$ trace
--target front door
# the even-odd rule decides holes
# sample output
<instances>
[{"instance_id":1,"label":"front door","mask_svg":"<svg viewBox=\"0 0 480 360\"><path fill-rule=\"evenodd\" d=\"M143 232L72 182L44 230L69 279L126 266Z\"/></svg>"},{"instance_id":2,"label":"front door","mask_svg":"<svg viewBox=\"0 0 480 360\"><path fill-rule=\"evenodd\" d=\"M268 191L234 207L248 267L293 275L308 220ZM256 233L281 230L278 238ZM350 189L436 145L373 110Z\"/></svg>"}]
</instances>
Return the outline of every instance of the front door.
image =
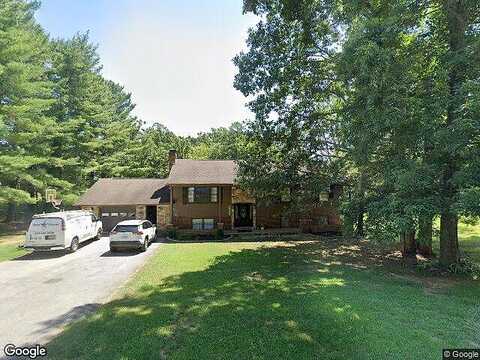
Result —
<instances>
[{"instance_id":1,"label":"front door","mask_svg":"<svg viewBox=\"0 0 480 360\"><path fill-rule=\"evenodd\" d=\"M147 206L146 209L146 220L150 221L152 224L156 224L157 222L157 206Z\"/></svg>"},{"instance_id":2,"label":"front door","mask_svg":"<svg viewBox=\"0 0 480 360\"><path fill-rule=\"evenodd\" d=\"M235 217L234 226L237 227L252 227L253 225L252 210L252 205L250 204L235 204Z\"/></svg>"}]
</instances>

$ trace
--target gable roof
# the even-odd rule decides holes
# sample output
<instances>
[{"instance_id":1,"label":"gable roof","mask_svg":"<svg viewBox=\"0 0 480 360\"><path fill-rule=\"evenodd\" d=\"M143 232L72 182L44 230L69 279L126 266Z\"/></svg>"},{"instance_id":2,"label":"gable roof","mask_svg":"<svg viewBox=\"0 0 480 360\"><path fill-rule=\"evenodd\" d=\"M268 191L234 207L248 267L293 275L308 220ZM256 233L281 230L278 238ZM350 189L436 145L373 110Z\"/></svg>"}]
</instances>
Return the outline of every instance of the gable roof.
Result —
<instances>
[{"instance_id":1,"label":"gable roof","mask_svg":"<svg viewBox=\"0 0 480 360\"><path fill-rule=\"evenodd\" d=\"M168 184L177 185L192 185L196 184L203 185L214 185L212 184L227 185L234 184L237 171L237 166L233 160L199 160L177 159L170 172L170 175L168 179Z\"/></svg>"},{"instance_id":2,"label":"gable roof","mask_svg":"<svg viewBox=\"0 0 480 360\"><path fill-rule=\"evenodd\" d=\"M167 183L166 179L146 179L106 178L98 180L94 185L85 192L75 204L77 206L99 206L122 205L155 205L159 203L166 203L170 202L170 189L166 187Z\"/></svg>"}]
</instances>

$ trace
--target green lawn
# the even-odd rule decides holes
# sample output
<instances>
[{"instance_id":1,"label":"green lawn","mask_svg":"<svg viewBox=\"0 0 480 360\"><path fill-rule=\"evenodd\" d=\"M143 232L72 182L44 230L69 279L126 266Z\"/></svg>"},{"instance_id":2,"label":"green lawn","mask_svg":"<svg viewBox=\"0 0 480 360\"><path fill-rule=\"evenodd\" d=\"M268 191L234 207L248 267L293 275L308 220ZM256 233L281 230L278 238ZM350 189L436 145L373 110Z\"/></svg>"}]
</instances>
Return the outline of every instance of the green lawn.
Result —
<instances>
[{"instance_id":1,"label":"green lawn","mask_svg":"<svg viewBox=\"0 0 480 360\"><path fill-rule=\"evenodd\" d=\"M333 359L441 359L441 349L447 347L480 347L479 302L480 294L479 283L417 277L407 273L393 272L389 266L381 267L382 258L366 256L361 247L315 242L291 243L215 243L165 244L120 292L117 299L104 306L95 314L70 326L48 345L49 359Z\"/></svg>"},{"instance_id":2,"label":"green lawn","mask_svg":"<svg viewBox=\"0 0 480 360\"><path fill-rule=\"evenodd\" d=\"M14 233L12 234L4 234L0 235L0 262L13 259L24 255L29 252L17 246L23 244L25 238L23 233Z\"/></svg>"},{"instance_id":3,"label":"green lawn","mask_svg":"<svg viewBox=\"0 0 480 360\"><path fill-rule=\"evenodd\" d=\"M480 224L472 225L468 225L460 222L459 227L459 242L460 250L469 256L476 262L480 264Z\"/></svg>"}]
</instances>

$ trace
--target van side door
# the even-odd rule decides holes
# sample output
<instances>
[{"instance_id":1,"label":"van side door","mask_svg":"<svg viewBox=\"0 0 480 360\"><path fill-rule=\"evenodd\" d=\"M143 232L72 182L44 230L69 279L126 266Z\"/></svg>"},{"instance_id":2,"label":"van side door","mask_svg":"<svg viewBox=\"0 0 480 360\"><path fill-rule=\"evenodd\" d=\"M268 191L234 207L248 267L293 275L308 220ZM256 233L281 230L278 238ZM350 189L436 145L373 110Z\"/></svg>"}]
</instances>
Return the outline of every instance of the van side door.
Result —
<instances>
[{"instance_id":1,"label":"van side door","mask_svg":"<svg viewBox=\"0 0 480 360\"><path fill-rule=\"evenodd\" d=\"M91 223L89 216L80 216L79 219L80 234L81 240L87 240L90 236L91 228L90 221Z\"/></svg>"},{"instance_id":2,"label":"van side door","mask_svg":"<svg viewBox=\"0 0 480 360\"><path fill-rule=\"evenodd\" d=\"M90 222L91 222L90 226L91 230L90 233L90 237L94 237L97 235L98 227L98 221L97 217L93 214L91 214L90 217Z\"/></svg>"}]
</instances>

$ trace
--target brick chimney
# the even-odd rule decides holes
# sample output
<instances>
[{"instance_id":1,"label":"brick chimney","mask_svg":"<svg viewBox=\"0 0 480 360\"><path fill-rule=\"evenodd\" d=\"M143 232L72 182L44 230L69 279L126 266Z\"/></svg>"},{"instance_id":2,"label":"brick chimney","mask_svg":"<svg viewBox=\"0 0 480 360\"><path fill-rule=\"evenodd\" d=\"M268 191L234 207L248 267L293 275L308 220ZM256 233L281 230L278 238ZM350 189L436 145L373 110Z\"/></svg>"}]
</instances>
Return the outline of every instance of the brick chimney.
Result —
<instances>
[{"instance_id":1,"label":"brick chimney","mask_svg":"<svg viewBox=\"0 0 480 360\"><path fill-rule=\"evenodd\" d=\"M169 169L170 171L172 167L175 163L177 157L177 153L175 149L170 149L169 152L168 163L169 161Z\"/></svg>"}]
</instances>

